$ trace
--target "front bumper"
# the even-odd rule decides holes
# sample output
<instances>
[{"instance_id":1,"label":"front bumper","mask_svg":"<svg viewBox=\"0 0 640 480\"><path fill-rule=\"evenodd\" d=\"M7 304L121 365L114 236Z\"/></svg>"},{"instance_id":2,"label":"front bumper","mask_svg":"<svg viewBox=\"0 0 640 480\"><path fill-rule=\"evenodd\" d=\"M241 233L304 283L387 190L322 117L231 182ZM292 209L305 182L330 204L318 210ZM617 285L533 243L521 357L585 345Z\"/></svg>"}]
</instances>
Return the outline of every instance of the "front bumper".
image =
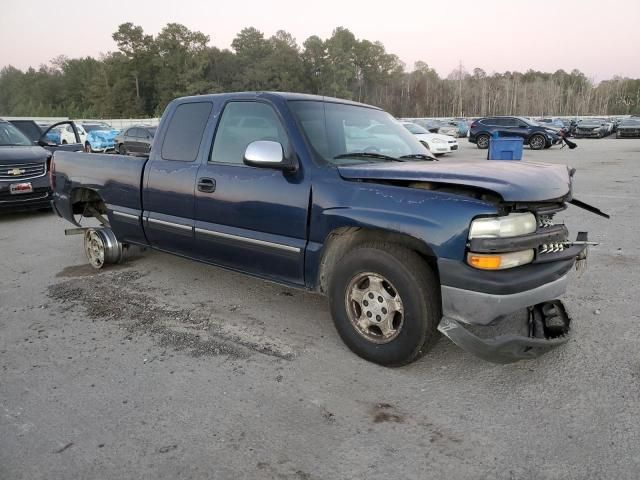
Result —
<instances>
[{"instance_id":1,"label":"front bumper","mask_svg":"<svg viewBox=\"0 0 640 480\"><path fill-rule=\"evenodd\" d=\"M459 262L439 260L441 282L442 316L438 330L463 349L483 359L496 363L507 363L534 358L568 341L570 320L563 303L556 299L565 293L571 268L576 264L576 258L583 265L587 255L586 244L577 244L561 252L538 255L533 264L509 270L490 272L479 271ZM498 334L487 338L474 334L467 326L473 329L494 331L498 329ZM585 232L578 236L577 242L588 240ZM523 321L522 314L525 310L530 314ZM487 244L485 249L490 250L492 245ZM506 326L509 333L502 333ZM549 233L551 239L556 233ZM512 333L514 329L519 333Z\"/></svg>"},{"instance_id":2,"label":"front bumper","mask_svg":"<svg viewBox=\"0 0 640 480\"><path fill-rule=\"evenodd\" d=\"M50 206L52 195L47 175L44 175L36 178L21 180L17 180L13 182L0 181L0 212L28 210L46 208ZM15 183L22 183L20 182L31 183L34 190L30 193L10 194L10 184Z\"/></svg>"}]
</instances>

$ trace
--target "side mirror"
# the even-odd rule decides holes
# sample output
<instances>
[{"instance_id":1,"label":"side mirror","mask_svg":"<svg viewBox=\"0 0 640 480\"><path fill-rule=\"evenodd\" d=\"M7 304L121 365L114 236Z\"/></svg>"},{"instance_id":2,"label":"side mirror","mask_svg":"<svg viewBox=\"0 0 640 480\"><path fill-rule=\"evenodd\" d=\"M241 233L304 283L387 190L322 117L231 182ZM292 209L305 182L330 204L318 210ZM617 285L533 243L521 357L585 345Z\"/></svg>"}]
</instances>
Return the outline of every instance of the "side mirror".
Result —
<instances>
[{"instance_id":1,"label":"side mirror","mask_svg":"<svg viewBox=\"0 0 640 480\"><path fill-rule=\"evenodd\" d=\"M261 168L268 168L277 169L285 171L295 171L295 166L285 158L283 147L279 142L263 140L253 142L248 145L245 151L243 160L245 165Z\"/></svg>"}]
</instances>

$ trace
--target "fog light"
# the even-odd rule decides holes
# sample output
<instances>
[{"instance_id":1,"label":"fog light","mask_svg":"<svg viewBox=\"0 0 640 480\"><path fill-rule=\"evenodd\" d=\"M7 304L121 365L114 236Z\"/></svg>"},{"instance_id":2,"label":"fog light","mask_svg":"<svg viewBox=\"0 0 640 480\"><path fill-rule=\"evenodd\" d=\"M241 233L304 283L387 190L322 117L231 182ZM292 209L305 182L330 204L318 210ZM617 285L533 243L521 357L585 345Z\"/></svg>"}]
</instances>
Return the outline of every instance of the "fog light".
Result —
<instances>
[{"instance_id":1,"label":"fog light","mask_svg":"<svg viewBox=\"0 0 640 480\"><path fill-rule=\"evenodd\" d=\"M534 257L534 249L520 251L500 254L489 254L467 253L467 260L468 264L477 269L492 270L499 270L511 268L518 266L527 264L532 262Z\"/></svg>"}]
</instances>

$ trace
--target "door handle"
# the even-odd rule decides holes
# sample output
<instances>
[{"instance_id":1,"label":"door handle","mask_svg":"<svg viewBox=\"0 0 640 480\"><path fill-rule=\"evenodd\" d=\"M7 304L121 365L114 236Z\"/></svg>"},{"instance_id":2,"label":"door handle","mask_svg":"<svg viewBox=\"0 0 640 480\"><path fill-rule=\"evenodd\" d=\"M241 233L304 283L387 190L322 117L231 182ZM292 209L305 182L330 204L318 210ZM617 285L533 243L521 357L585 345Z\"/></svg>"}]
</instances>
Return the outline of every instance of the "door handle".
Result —
<instances>
[{"instance_id":1,"label":"door handle","mask_svg":"<svg viewBox=\"0 0 640 480\"><path fill-rule=\"evenodd\" d=\"M215 191L216 187L216 183L214 179L210 178L203 178L205 177L198 179L197 187L198 191L199 191L207 193L211 193Z\"/></svg>"}]
</instances>

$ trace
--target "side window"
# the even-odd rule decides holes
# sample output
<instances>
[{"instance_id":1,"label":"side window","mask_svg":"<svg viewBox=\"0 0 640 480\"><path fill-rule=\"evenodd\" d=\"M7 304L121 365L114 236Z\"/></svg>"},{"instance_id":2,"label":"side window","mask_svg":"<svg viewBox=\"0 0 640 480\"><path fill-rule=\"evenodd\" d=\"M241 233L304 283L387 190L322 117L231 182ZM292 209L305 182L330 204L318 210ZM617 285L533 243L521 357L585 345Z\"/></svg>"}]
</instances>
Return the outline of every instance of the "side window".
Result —
<instances>
[{"instance_id":1,"label":"side window","mask_svg":"<svg viewBox=\"0 0 640 480\"><path fill-rule=\"evenodd\" d=\"M243 158L247 145L254 141L261 140L269 140L281 143L285 149L288 142L286 133L274 109L268 104L257 102L230 102L225 107L219 123L209 161L218 163L243 164Z\"/></svg>"},{"instance_id":2,"label":"side window","mask_svg":"<svg viewBox=\"0 0 640 480\"><path fill-rule=\"evenodd\" d=\"M161 157L166 160L183 161L191 162L196 160L203 134L212 109L212 103L208 102L200 102L198 103L187 103L178 105L171 118L165 136L161 153Z\"/></svg>"}]
</instances>

